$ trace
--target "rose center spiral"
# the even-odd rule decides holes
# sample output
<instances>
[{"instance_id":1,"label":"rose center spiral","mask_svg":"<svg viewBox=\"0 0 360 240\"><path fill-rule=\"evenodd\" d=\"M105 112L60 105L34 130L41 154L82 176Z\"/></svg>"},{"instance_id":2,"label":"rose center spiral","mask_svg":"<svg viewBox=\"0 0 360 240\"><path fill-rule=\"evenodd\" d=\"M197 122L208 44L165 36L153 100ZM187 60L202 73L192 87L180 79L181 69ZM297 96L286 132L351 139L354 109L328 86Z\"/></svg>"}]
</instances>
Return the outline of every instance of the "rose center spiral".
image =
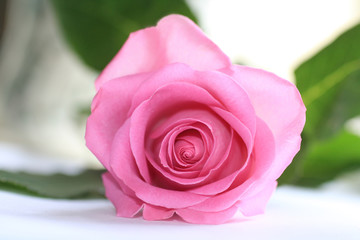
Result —
<instances>
[{"instance_id":1,"label":"rose center spiral","mask_svg":"<svg viewBox=\"0 0 360 240\"><path fill-rule=\"evenodd\" d=\"M192 147L192 144L183 143L183 141L179 140L176 145L179 146L180 144L180 146L184 144L184 146L180 147L177 148L176 151L182 160L185 161L192 160L192 159L195 155L195 149L193 145Z\"/></svg>"},{"instance_id":2,"label":"rose center spiral","mask_svg":"<svg viewBox=\"0 0 360 240\"><path fill-rule=\"evenodd\" d=\"M194 163L199 160L202 156L204 152L204 144L201 136L198 131L191 129L183 132L176 137L176 139L174 147L174 152L178 160L185 163L189 164Z\"/></svg>"}]
</instances>

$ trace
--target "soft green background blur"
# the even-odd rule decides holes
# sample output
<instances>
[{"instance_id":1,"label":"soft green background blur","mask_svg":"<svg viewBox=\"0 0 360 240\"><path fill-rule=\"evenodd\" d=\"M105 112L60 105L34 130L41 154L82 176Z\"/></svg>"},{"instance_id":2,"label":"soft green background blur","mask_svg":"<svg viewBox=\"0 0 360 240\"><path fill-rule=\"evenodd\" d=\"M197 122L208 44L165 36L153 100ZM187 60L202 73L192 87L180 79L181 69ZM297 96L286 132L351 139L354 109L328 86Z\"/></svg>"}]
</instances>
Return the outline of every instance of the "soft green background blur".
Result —
<instances>
[{"instance_id":1,"label":"soft green background blur","mask_svg":"<svg viewBox=\"0 0 360 240\"><path fill-rule=\"evenodd\" d=\"M0 0L0 141L5 144L12 144L53 156L60 156L88 167L99 167L98 163L84 146L84 128L94 90L93 83L100 70L106 65L120 48L130 32L155 24L161 17L171 13L187 15L199 24L209 36L233 61L265 69L296 83L307 107L307 121L303 136L302 149L281 179L280 183L316 186L332 179L348 175L359 176L360 158L360 40L360 0L312 1L258 0L254 1L176 0L137 0L129 1L105 0L101 1L87 0ZM6 161L6 157L0 155L0 163Z\"/></svg>"}]
</instances>

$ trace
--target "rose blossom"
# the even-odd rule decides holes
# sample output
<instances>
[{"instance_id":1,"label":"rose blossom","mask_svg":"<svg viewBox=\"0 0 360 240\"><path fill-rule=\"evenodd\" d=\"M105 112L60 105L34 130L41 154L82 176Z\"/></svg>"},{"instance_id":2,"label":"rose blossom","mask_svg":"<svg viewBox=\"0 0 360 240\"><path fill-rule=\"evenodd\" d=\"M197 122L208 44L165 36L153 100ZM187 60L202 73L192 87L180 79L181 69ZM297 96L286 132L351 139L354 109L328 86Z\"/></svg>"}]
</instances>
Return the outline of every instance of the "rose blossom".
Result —
<instances>
[{"instance_id":1,"label":"rose blossom","mask_svg":"<svg viewBox=\"0 0 360 240\"><path fill-rule=\"evenodd\" d=\"M179 15L171 15L160 20L156 27L151 27L132 33L122 48L97 79L95 84L97 92L92 104L92 112L87 122L86 141L88 147L108 171L102 176L107 196L115 206L118 216L132 217L141 210L145 220L158 220L167 219L176 214L187 222L196 223L216 224L226 222L239 210L243 216L250 216L262 213L277 184L276 180L290 163L299 149L301 140L300 136L305 120L305 109L300 94L293 84L271 73L253 68L231 64L228 57L212 42L203 33L191 20Z\"/></svg>"}]
</instances>

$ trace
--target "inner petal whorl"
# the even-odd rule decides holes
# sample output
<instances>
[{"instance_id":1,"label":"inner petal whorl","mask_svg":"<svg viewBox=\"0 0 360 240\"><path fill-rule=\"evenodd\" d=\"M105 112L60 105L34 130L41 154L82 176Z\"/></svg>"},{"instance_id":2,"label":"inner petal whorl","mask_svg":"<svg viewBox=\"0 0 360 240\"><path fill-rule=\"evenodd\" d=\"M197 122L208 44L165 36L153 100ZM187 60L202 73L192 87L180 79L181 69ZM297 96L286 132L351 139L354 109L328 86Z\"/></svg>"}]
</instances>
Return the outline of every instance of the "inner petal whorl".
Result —
<instances>
[{"instance_id":1,"label":"inner petal whorl","mask_svg":"<svg viewBox=\"0 0 360 240\"><path fill-rule=\"evenodd\" d=\"M192 164L199 160L203 155L205 150L204 149L204 145L203 140L200 134L197 130L191 129L189 129L179 134L176 138L174 146L174 152L178 160L185 164Z\"/></svg>"},{"instance_id":2,"label":"inner petal whorl","mask_svg":"<svg viewBox=\"0 0 360 240\"><path fill-rule=\"evenodd\" d=\"M175 153L177 154L178 158L185 162L192 161L195 155L195 148L193 144L192 143L185 140L183 140L179 139L181 140L176 140L175 145Z\"/></svg>"}]
</instances>

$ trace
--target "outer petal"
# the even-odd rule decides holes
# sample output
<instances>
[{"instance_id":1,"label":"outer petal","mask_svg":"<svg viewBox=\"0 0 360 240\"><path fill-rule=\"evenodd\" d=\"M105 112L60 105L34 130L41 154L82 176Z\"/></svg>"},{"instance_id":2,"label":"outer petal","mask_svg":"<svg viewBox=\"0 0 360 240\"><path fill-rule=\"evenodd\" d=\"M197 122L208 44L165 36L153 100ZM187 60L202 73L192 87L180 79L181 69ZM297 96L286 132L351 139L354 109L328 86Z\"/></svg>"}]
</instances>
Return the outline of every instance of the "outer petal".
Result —
<instances>
[{"instance_id":1,"label":"outer petal","mask_svg":"<svg viewBox=\"0 0 360 240\"><path fill-rule=\"evenodd\" d=\"M237 211L237 207L235 206L231 206L230 208L217 212L206 212L198 211L190 209L178 209L176 212L183 220L190 223L203 224L220 224L225 222L232 218Z\"/></svg>"},{"instance_id":2,"label":"outer petal","mask_svg":"<svg viewBox=\"0 0 360 240\"><path fill-rule=\"evenodd\" d=\"M144 205L143 214L143 218L146 220L162 220L167 219L173 216L176 210L153 206L148 204L146 204Z\"/></svg>"},{"instance_id":3,"label":"outer petal","mask_svg":"<svg viewBox=\"0 0 360 240\"><path fill-rule=\"evenodd\" d=\"M128 76L118 79L114 79L106 84L104 84L95 97L92 103L92 112L87 121L86 132L85 137L87 146L103 165L109 170L110 149L115 133L128 117L128 112L130 108L133 96L141 83L147 79L148 74L138 74L136 75Z\"/></svg>"},{"instance_id":4,"label":"outer petal","mask_svg":"<svg viewBox=\"0 0 360 240\"><path fill-rule=\"evenodd\" d=\"M118 216L125 217L132 217L138 212L139 212L142 207L143 203L138 199L132 195L130 190L125 188L127 186L120 186L119 182L113 178L109 172L102 175L102 177L106 192L106 196L114 205L116 209Z\"/></svg>"},{"instance_id":5,"label":"outer petal","mask_svg":"<svg viewBox=\"0 0 360 240\"><path fill-rule=\"evenodd\" d=\"M300 148L301 139L300 135L305 123L305 113L306 109L301 98L300 94L295 86L291 83L271 73L258 69L243 66L233 65L232 69L222 70L233 77L247 92L254 108L257 116L263 120L268 125L274 136L276 144L276 158L272 168L274 179L278 178L285 169L291 162L293 158Z\"/></svg>"},{"instance_id":6,"label":"outer petal","mask_svg":"<svg viewBox=\"0 0 360 240\"><path fill-rule=\"evenodd\" d=\"M102 84L112 79L126 75L144 72L153 71L168 64L177 62L186 64L197 70L214 70L226 67L231 65L229 58L210 40L204 34L199 27L195 25L192 21L185 17L178 15L169 15L158 22L157 26L148 28L132 33L121 49L100 75L96 82L96 88L99 89Z\"/></svg>"}]
</instances>

